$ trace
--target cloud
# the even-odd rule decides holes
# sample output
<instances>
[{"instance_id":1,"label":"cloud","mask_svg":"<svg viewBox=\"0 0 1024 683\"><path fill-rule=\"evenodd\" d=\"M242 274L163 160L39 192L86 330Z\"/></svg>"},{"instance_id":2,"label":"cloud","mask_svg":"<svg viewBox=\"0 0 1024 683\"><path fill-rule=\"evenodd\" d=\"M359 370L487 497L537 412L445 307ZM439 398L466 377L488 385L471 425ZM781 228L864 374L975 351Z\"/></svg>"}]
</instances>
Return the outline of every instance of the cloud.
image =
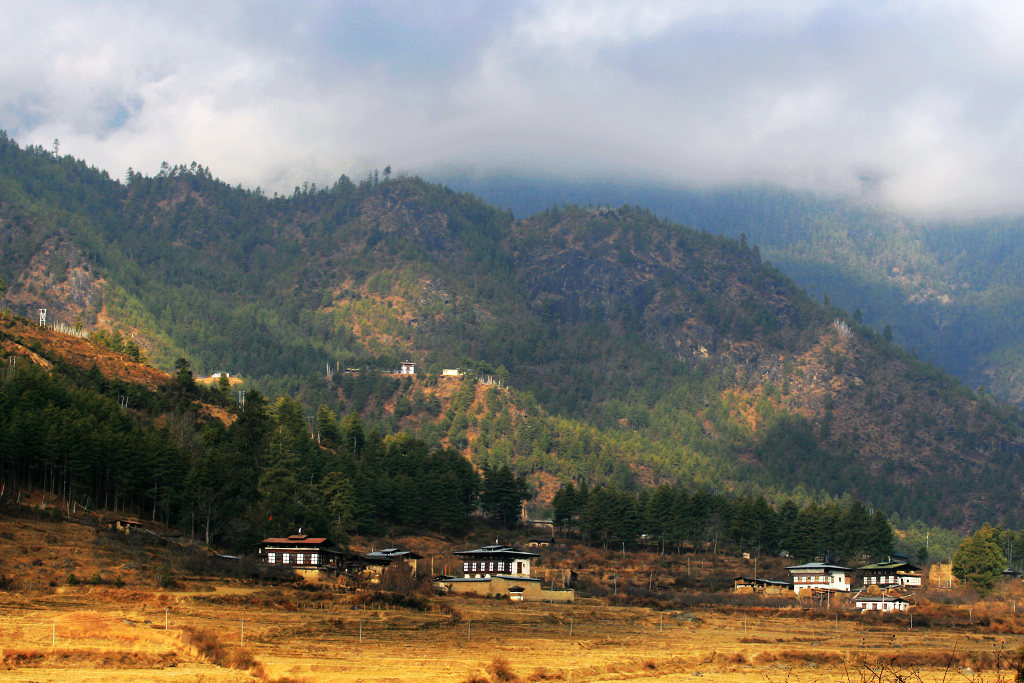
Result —
<instances>
[{"instance_id":1,"label":"cloud","mask_svg":"<svg viewBox=\"0 0 1024 683\"><path fill-rule=\"evenodd\" d=\"M22 144L45 144L59 137L62 150L121 176L128 167L154 174L161 163L201 162L228 182L284 192L305 181L332 182L341 172L356 176L383 165L414 173L454 167L600 178L643 176L662 183L708 184L756 179L821 190L856 190L867 173L896 208L920 214L1021 211L1024 87L1019 82L1024 46L1016 35L1024 10L1010 2L845 2L718 0L622 2L573 0L563 3L270 3L42 2L12 6L0 28L0 126Z\"/></svg>"}]
</instances>

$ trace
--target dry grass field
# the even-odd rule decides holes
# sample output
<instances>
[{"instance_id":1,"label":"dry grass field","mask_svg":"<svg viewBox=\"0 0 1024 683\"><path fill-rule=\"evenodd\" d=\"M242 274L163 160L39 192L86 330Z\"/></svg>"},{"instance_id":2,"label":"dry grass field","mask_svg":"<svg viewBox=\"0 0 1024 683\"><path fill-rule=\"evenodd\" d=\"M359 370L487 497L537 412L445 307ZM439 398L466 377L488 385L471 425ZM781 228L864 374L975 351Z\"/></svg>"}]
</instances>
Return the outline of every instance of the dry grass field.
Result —
<instances>
[{"instance_id":1,"label":"dry grass field","mask_svg":"<svg viewBox=\"0 0 1024 683\"><path fill-rule=\"evenodd\" d=\"M860 621L843 614L755 608L696 608L687 612L609 605L583 599L574 605L512 604L500 600L446 598L431 601L426 610L386 609L344 594L218 582L201 590L151 591L86 585L28 596L0 592L0 680L165 680L188 681L280 680L308 681L525 680L605 681L638 679L778 682L831 681L1014 681L1013 658L1021 636L960 628L909 628L905 622Z\"/></svg>"},{"instance_id":2,"label":"dry grass field","mask_svg":"<svg viewBox=\"0 0 1024 683\"><path fill-rule=\"evenodd\" d=\"M171 543L131 540L82 525L28 518L0 518L0 680L37 681L244 681L525 681L700 680L768 683L942 681L1014 681L1018 650L1024 641L1024 608L1018 618L1013 600L1024 596L1019 585L985 602L963 603L968 596L949 591L915 598L913 630L906 616L862 616L849 609L811 609L794 601L731 599L724 593L660 592L652 576L640 583L655 586L654 595L636 589L629 598L584 598L571 605L515 603L493 599L416 596L404 601L384 594L289 584L271 584L194 572Z\"/></svg>"}]
</instances>

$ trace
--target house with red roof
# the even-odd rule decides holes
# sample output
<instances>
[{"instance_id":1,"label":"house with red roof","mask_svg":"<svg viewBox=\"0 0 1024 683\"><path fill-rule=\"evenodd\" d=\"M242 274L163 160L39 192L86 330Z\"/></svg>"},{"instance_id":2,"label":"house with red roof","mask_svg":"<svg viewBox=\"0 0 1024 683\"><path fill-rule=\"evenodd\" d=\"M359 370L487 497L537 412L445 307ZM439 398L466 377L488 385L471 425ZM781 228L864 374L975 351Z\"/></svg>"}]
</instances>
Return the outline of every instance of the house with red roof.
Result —
<instances>
[{"instance_id":1,"label":"house with red roof","mask_svg":"<svg viewBox=\"0 0 1024 683\"><path fill-rule=\"evenodd\" d=\"M271 565L289 568L305 578L316 580L326 579L334 576L341 570L346 552L337 547L327 537L313 537L303 534L301 528L298 533L278 538L267 538L260 542L258 554L261 561Z\"/></svg>"}]
</instances>

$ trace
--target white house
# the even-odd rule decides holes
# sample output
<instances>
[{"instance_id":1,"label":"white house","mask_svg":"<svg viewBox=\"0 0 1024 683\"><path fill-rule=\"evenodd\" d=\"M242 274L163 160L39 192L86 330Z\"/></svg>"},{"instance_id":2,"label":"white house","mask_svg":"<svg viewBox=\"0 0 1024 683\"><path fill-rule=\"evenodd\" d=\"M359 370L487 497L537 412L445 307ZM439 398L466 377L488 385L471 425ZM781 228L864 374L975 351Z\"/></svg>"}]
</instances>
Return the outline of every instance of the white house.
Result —
<instances>
[{"instance_id":1,"label":"white house","mask_svg":"<svg viewBox=\"0 0 1024 683\"><path fill-rule=\"evenodd\" d=\"M463 559L463 573L464 577L485 578L494 575L500 575L522 577L530 577L531 559L539 557L536 553L518 550L510 546L498 545L489 545L477 549L462 551L457 551L453 553Z\"/></svg>"},{"instance_id":2,"label":"white house","mask_svg":"<svg viewBox=\"0 0 1024 683\"><path fill-rule=\"evenodd\" d=\"M442 370L441 376L446 377L458 377L462 374L459 368L446 368Z\"/></svg>"},{"instance_id":3,"label":"white house","mask_svg":"<svg viewBox=\"0 0 1024 683\"><path fill-rule=\"evenodd\" d=\"M402 363L400 367L399 374L406 375L411 375L415 374L415 363L406 361Z\"/></svg>"},{"instance_id":4,"label":"white house","mask_svg":"<svg viewBox=\"0 0 1024 683\"><path fill-rule=\"evenodd\" d=\"M877 597L865 597L856 599L856 607L864 612L871 611L880 611L884 612L895 611L908 611L909 607L909 602L900 597L875 596Z\"/></svg>"},{"instance_id":5,"label":"white house","mask_svg":"<svg viewBox=\"0 0 1024 683\"><path fill-rule=\"evenodd\" d=\"M885 587L922 587L922 572L921 568L904 561L890 559L886 561L860 567L859 571L863 574L863 587L874 585Z\"/></svg>"},{"instance_id":6,"label":"white house","mask_svg":"<svg viewBox=\"0 0 1024 683\"><path fill-rule=\"evenodd\" d=\"M792 579L794 592L798 595L816 590L839 591L847 592L851 591L852 569L840 566L817 562L787 567Z\"/></svg>"},{"instance_id":7,"label":"white house","mask_svg":"<svg viewBox=\"0 0 1024 683\"><path fill-rule=\"evenodd\" d=\"M475 549L455 552L463 561L463 577L443 576L435 578L434 587L443 594L468 594L505 597L512 601L540 601L564 603L574 601L574 589L543 588L541 579L531 577L531 561L538 558L538 554L520 550L513 547L495 544Z\"/></svg>"}]
</instances>

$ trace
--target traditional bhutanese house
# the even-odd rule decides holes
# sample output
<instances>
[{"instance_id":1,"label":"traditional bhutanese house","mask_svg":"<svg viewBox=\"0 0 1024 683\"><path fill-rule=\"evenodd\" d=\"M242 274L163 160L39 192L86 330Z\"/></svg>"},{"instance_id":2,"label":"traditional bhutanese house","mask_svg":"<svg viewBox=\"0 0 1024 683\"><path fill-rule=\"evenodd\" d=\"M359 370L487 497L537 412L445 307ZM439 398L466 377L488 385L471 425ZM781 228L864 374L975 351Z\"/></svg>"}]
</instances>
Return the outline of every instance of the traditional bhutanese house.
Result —
<instances>
[{"instance_id":1,"label":"traditional bhutanese house","mask_svg":"<svg viewBox=\"0 0 1024 683\"><path fill-rule=\"evenodd\" d=\"M435 588L440 592L448 594L468 594L505 597L511 599L529 601L571 602L575 595L573 589L544 588L540 579L530 577L531 561L540 555L503 545L491 545L472 550L454 552L463 559L463 577L441 576L434 580Z\"/></svg>"},{"instance_id":2,"label":"traditional bhutanese house","mask_svg":"<svg viewBox=\"0 0 1024 683\"><path fill-rule=\"evenodd\" d=\"M453 554L463 559L463 573L464 577L484 578L496 575L530 576L530 564L533 559L540 556L536 553L518 550L510 546L500 545L488 545L474 550L457 551Z\"/></svg>"},{"instance_id":3,"label":"traditional bhutanese house","mask_svg":"<svg viewBox=\"0 0 1024 683\"><path fill-rule=\"evenodd\" d=\"M892 587L922 587L922 577L921 568L902 560L894 560L890 558L886 561L860 567L858 571L862 572L862 584L865 588L869 586Z\"/></svg>"},{"instance_id":4,"label":"traditional bhutanese house","mask_svg":"<svg viewBox=\"0 0 1024 683\"><path fill-rule=\"evenodd\" d=\"M410 573L415 574L418 568L418 560L423 558L423 556L412 551L404 550L397 548L389 548L376 551L372 551L361 556L367 561L366 569L372 573L379 576L386 568L397 562L404 563L409 569Z\"/></svg>"},{"instance_id":5,"label":"traditional bhutanese house","mask_svg":"<svg viewBox=\"0 0 1024 683\"><path fill-rule=\"evenodd\" d=\"M327 579L336 575L340 569L346 553L332 544L326 537L313 537L300 533L281 538L267 538L259 543L259 559L268 564L289 568L304 578L315 580Z\"/></svg>"},{"instance_id":6,"label":"traditional bhutanese house","mask_svg":"<svg viewBox=\"0 0 1024 683\"><path fill-rule=\"evenodd\" d=\"M739 593L759 593L769 595L779 595L793 590L793 585L786 581L771 580L762 578L740 577L734 578L734 592Z\"/></svg>"},{"instance_id":7,"label":"traditional bhutanese house","mask_svg":"<svg viewBox=\"0 0 1024 683\"><path fill-rule=\"evenodd\" d=\"M399 374L406 375L415 375L415 363L409 361L401 363Z\"/></svg>"},{"instance_id":8,"label":"traditional bhutanese house","mask_svg":"<svg viewBox=\"0 0 1024 683\"><path fill-rule=\"evenodd\" d=\"M857 608L864 612L873 611L880 611L884 612L895 611L907 611L909 608L909 602L902 598L896 597L878 596L876 597L865 597L856 599L855 603Z\"/></svg>"},{"instance_id":9,"label":"traditional bhutanese house","mask_svg":"<svg viewBox=\"0 0 1024 683\"><path fill-rule=\"evenodd\" d=\"M851 575L852 571L850 568L818 562L813 562L805 564L787 567L793 580L793 589L797 596L803 593L817 590L849 592L851 588Z\"/></svg>"}]
</instances>

